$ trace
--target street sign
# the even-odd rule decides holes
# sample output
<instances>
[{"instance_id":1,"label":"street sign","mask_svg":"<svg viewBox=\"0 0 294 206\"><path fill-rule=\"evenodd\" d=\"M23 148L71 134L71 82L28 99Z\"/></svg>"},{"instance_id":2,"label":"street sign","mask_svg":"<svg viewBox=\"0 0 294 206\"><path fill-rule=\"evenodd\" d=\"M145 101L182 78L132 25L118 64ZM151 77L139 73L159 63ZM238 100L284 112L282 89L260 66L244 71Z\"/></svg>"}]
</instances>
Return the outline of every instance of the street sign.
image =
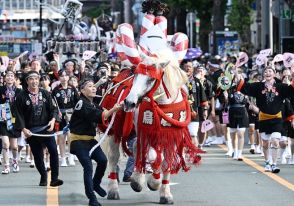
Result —
<instances>
[{"instance_id":1,"label":"street sign","mask_svg":"<svg viewBox=\"0 0 294 206\"><path fill-rule=\"evenodd\" d=\"M284 19L291 20L293 15L293 11L290 9L285 9L281 10L281 11L280 15L281 13L281 18Z\"/></svg>"},{"instance_id":2,"label":"street sign","mask_svg":"<svg viewBox=\"0 0 294 206\"><path fill-rule=\"evenodd\" d=\"M198 18L196 18L195 23L196 33L199 33L200 25L200 19Z\"/></svg>"}]
</instances>

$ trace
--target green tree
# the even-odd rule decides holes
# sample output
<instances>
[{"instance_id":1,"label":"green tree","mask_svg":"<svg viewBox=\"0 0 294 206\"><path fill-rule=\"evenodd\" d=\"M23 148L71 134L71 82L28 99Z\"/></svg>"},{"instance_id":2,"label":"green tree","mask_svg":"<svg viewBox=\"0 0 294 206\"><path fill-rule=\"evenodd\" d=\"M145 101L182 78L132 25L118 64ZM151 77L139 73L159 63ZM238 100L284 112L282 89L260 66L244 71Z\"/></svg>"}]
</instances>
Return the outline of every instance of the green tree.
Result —
<instances>
[{"instance_id":1,"label":"green tree","mask_svg":"<svg viewBox=\"0 0 294 206\"><path fill-rule=\"evenodd\" d=\"M110 9L109 5L102 4L98 7L95 7L88 10L84 12L84 15L91 18L96 18L102 14L102 13L109 14L110 14Z\"/></svg>"},{"instance_id":2,"label":"green tree","mask_svg":"<svg viewBox=\"0 0 294 206\"><path fill-rule=\"evenodd\" d=\"M188 12L193 11L197 11L197 16L200 20L200 45L203 50L207 51L208 49L208 34L211 32L212 28L211 18L212 16L212 11L214 0L166 0L165 2L168 4L171 9L169 21L170 26L169 24L170 33L173 33L174 30L173 23L174 18L177 18L177 31L184 32L186 33L186 23L185 25L187 11Z\"/></svg>"},{"instance_id":3,"label":"green tree","mask_svg":"<svg viewBox=\"0 0 294 206\"><path fill-rule=\"evenodd\" d=\"M252 11L251 6L254 1L255 0L233 0L232 2L232 6L230 14L228 19L231 26L231 30L236 30L239 34L241 42L241 47L245 47L248 50L252 48L250 26L252 22L252 18L251 17Z\"/></svg>"}]
</instances>

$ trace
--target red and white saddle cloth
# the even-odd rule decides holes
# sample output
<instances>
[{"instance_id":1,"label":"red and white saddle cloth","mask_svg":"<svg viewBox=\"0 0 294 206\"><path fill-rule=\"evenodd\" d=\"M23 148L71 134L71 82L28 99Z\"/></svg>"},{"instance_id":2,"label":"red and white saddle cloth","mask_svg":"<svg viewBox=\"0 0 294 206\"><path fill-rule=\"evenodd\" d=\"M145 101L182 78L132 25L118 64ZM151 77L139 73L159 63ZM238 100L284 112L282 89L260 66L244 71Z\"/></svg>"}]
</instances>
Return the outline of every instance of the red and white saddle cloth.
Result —
<instances>
[{"instance_id":1,"label":"red and white saddle cloth","mask_svg":"<svg viewBox=\"0 0 294 206\"><path fill-rule=\"evenodd\" d=\"M190 115L189 104L185 98L182 102L165 105L156 105L154 102L152 103L145 98L140 105L139 109L137 139L137 157L135 165L136 171L145 172L145 165L147 161L149 148L153 147L157 154L156 160L151 164L155 167L158 168L163 160L164 161L162 165L163 172L171 172L171 174L176 173L182 168L185 172L191 168L187 164L199 164L201 158L198 153L203 153L203 151L197 148L192 142L187 126L191 119L186 115ZM164 160L161 159L161 154L163 154Z\"/></svg>"},{"instance_id":2,"label":"red and white saddle cloth","mask_svg":"<svg viewBox=\"0 0 294 206\"><path fill-rule=\"evenodd\" d=\"M119 143L121 140L121 138L127 138L130 134L133 128L133 113L131 112L127 112L127 113L122 110L121 110L116 113L116 115L113 126L109 131L109 135L114 135L115 137L115 142ZM131 79L127 81L118 86L119 87L114 88L107 94L106 95L101 104L102 107L107 109L110 110L118 101L119 96L120 98L120 102L124 100L128 94L130 90L132 83L132 79ZM114 84L118 83L123 80L132 75L132 74L131 70L123 70L117 77L112 80ZM100 131L105 132L106 128L108 128L101 124L99 127Z\"/></svg>"}]
</instances>

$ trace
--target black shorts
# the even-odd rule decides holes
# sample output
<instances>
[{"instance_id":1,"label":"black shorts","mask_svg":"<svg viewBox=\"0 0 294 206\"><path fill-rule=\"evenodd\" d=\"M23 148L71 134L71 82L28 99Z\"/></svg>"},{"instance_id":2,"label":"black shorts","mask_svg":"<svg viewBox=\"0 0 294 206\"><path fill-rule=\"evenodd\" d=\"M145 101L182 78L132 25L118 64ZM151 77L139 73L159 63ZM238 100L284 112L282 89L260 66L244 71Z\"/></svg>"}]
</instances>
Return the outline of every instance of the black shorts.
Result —
<instances>
[{"instance_id":1,"label":"black shorts","mask_svg":"<svg viewBox=\"0 0 294 206\"><path fill-rule=\"evenodd\" d=\"M17 138L21 136L20 131L18 131L14 129L13 129L10 131L7 130L7 128L6 123L1 122L0 125L0 136L7 136L11 138Z\"/></svg>"},{"instance_id":2,"label":"black shorts","mask_svg":"<svg viewBox=\"0 0 294 206\"><path fill-rule=\"evenodd\" d=\"M261 133L272 134L273 132L277 132L282 133L283 129L283 123L282 119L271 119L269 120L259 121L259 132Z\"/></svg>"},{"instance_id":3,"label":"black shorts","mask_svg":"<svg viewBox=\"0 0 294 206\"><path fill-rule=\"evenodd\" d=\"M249 122L249 124L254 124L255 126L255 130L258 129L259 124L258 119L258 115L251 113L248 112Z\"/></svg>"},{"instance_id":4,"label":"black shorts","mask_svg":"<svg viewBox=\"0 0 294 206\"><path fill-rule=\"evenodd\" d=\"M287 121L288 122L284 122L283 125L283 129L284 129L282 133L282 136L288 136L286 137L294 138L294 130L291 124L291 122Z\"/></svg>"},{"instance_id":5,"label":"black shorts","mask_svg":"<svg viewBox=\"0 0 294 206\"><path fill-rule=\"evenodd\" d=\"M245 107L234 107L229 109L229 122L228 127L233 128L248 128L249 126L249 120L247 111Z\"/></svg>"}]
</instances>

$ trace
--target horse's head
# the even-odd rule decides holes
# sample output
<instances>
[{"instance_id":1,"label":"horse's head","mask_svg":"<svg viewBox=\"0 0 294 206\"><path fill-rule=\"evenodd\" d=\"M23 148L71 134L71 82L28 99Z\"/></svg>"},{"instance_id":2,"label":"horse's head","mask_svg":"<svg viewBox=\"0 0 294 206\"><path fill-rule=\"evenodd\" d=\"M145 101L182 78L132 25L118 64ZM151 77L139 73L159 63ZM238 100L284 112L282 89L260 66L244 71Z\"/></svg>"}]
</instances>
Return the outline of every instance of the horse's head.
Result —
<instances>
[{"instance_id":1,"label":"horse's head","mask_svg":"<svg viewBox=\"0 0 294 206\"><path fill-rule=\"evenodd\" d=\"M137 67L135 71L135 75L132 87L129 94L124 101L124 110L127 111L132 111L141 101L145 95L152 90L153 91L157 80L159 83L163 75L164 68L169 64L169 60L164 60L160 61L157 57L145 57L142 63L140 63Z\"/></svg>"},{"instance_id":2,"label":"horse's head","mask_svg":"<svg viewBox=\"0 0 294 206\"><path fill-rule=\"evenodd\" d=\"M168 45L166 33L167 29L167 21L165 17L161 16L155 16L148 14L143 17L139 46L135 44L132 26L128 24L119 25L117 31L116 46L118 54L123 64L138 65L135 73L136 73L131 91L125 100L125 111L133 110L147 93L152 94L155 89L151 88L157 88L158 84L155 85L156 82L159 83L162 77L163 71L167 65L171 64L170 68L179 68L178 64L184 57L186 53L188 45L188 37L184 34L180 33L176 33L171 40L171 46ZM178 82L174 83L178 88ZM141 55L145 56L143 60ZM142 50L139 53L138 49ZM172 74L168 77L174 76Z\"/></svg>"}]
</instances>

